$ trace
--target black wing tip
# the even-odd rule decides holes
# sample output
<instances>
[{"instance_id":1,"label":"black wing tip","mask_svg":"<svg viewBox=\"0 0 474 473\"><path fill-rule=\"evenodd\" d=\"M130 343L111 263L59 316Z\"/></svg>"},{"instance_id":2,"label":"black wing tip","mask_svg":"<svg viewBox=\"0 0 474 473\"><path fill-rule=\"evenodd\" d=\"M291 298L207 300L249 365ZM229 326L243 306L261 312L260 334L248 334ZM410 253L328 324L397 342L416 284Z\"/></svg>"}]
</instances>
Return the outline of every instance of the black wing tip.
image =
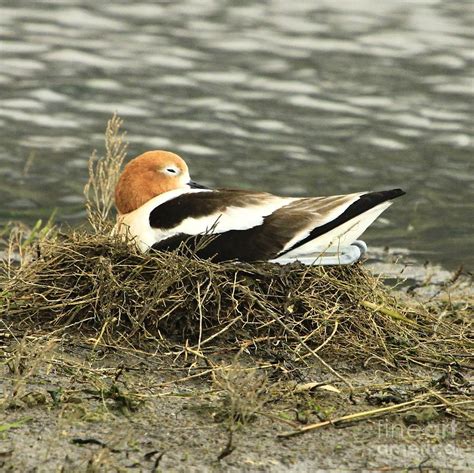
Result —
<instances>
[{"instance_id":1,"label":"black wing tip","mask_svg":"<svg viewBox=\"0 0 474 473\"><path fill-rule=\"evenodd\" d=\"M361 196L361 199L368 200L373 200L374 203L380 203L397 198L406 194L406 192L399 188L394 189L382 191L369 192Z\"/></svg>"},{"instance_id":2,"label":"black wing tip","mask_svg":"<svg viewBox=\"0 0 474 473\"><path fill-rule=\"evenodd\" d=\"M392 195L391 199L396 198L402 196L406 194L406 192L400 188L396 188L386 192L390 193Z\"/></svg>"}]
</instances>

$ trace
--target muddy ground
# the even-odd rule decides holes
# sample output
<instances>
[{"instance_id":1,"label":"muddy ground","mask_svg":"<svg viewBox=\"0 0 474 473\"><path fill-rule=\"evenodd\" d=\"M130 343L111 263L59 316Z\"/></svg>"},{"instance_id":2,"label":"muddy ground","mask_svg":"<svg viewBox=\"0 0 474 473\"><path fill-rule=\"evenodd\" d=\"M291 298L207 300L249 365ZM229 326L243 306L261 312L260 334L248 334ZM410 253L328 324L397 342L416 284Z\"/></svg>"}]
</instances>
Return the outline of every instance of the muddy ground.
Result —
<instances>
[{"instance_id":1,"label":"muddy ground","mask_svg":"<svg viewBox=\"0 0 474 473\"><path fill-rule=\"evenodd\" d=\"M419 404L376 415L321 426L295 436L285 436L304 426L336 419L348 415L402 404L419 388L444 383L455 387L472 383L472 374L465 368L447 366L442 369L428 370L422 365L414 378L412 371L382 369L376 363L353 367L349 359L332 366L343 376L351 379L354 390L352 397L347 386L315 362L302 370L280 359L272 367L256 353L226 353L223 346L221 357L212 361L223 369L211 372L208 361L184 352L179 359L166 359L151 352L94 346L93 340L74 334L16 333L5 325L0 328L1 361L0 370L0 470L11 472L72 472L133 471L139 472L248 471L294 472L344 471L474 471L473 422L458 414L456 407L439 410ZM402 272L407 279L399 296L408 299L472 300L473 292L468 283L447 288L446 281L453 277L437 268L402 265L391 261L389 266L374 266L375 270L390 271L394 279Z\"/></svg>"}]
</instances>

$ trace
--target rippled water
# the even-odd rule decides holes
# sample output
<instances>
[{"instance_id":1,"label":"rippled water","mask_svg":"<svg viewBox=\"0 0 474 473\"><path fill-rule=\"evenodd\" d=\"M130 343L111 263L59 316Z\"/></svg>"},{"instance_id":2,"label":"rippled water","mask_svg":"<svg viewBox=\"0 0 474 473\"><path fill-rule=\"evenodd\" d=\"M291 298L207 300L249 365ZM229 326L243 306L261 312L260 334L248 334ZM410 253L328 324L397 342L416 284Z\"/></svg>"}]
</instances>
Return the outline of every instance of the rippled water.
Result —
<instances>
[{"instance_id":1,"label":"rippled water","mask_svg":"<svg viewBox=\"0 0 474 473\"><path fill-rule=\"evenodd\" d=\"M297 195L321 195L402 186L407 192L365 236L370 244L408 248L416 256L454 266L462 262L474 267L474 151L473 118L474 8L471 1L417 0L412 1L342 0L251 1L107 2L63 0L35 1L3 0L0 10L0 222L14 218L30 221L47 216L57 207L59 220L77 222L85 219L82 194L88 156L93 148L103 149L103 125L115 110L125 121L132 157L148 149L165 148L178 152L188 161L194 179L210 185L256 188L277 193Z\"/></svg>"}]
</instances>

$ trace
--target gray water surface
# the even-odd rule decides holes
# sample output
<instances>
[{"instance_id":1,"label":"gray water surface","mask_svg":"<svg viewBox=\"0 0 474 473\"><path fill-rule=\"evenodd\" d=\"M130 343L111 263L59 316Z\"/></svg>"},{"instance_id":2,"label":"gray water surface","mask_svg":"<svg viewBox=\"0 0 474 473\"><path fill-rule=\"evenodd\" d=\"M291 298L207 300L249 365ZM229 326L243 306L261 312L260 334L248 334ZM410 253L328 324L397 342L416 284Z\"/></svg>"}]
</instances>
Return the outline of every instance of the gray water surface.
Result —
<instances>
[{"instance_id":1,"label":"gray water surface","mask_svg":"<svg viewBox=\"0 0 474 473\"><path fill-rule=\"evenodd\" d=\"M421 260L432 260L453 268L461 263L474 268L474 77L474 4L470 1L421 0L293 1L233 1L191 0L171 2L106 2L63 0L0 1L0 223L14 218L32 222L58 208L58 221L84 222L82 189L87 175L87 161L92 148L103 149L103 129L114 110L124 119L130 144L129 157L157 148L174 150L186 159L194 179L208 185L259 189L286 195L320 195L399 187L407 191L364 236L369 245L403 247Z\"/></svg>"}]
</instances>

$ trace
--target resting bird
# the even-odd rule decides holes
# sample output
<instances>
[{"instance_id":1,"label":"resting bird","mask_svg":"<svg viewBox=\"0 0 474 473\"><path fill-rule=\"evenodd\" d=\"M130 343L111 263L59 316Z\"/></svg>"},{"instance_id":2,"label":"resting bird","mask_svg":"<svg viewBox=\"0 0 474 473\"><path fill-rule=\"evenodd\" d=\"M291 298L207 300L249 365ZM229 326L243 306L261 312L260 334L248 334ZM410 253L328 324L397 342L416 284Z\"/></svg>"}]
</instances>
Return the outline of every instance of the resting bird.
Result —
<instances>
[{"instance_id":1,"label":"resting bird","mask_svg":"<svg viewBox=\"0 0 474 473\"><path fill-rule=\"evenodd\" d=\"M365 192L323 197L282 197L263 192L227 189L209 189L192 181L186 164L182 158L173 153L165 151L149 151L130 161L125 167L116 187L115 200L118 213L116 232L133 238L140 249L146 251L152 248L166 251L176 249L183 242L193 245L198 244L196 254L203 258L211 258L215 261L238 260L246 262L261 261L286 262L310 257L314 259L325 252L339 253L340 249L350 246L382 212L392 204L391 200L404 194L403 190L397 189L378 192ZM198 245L201 238L207 238L206 244Z\"/></svg>"}]
</instances>

